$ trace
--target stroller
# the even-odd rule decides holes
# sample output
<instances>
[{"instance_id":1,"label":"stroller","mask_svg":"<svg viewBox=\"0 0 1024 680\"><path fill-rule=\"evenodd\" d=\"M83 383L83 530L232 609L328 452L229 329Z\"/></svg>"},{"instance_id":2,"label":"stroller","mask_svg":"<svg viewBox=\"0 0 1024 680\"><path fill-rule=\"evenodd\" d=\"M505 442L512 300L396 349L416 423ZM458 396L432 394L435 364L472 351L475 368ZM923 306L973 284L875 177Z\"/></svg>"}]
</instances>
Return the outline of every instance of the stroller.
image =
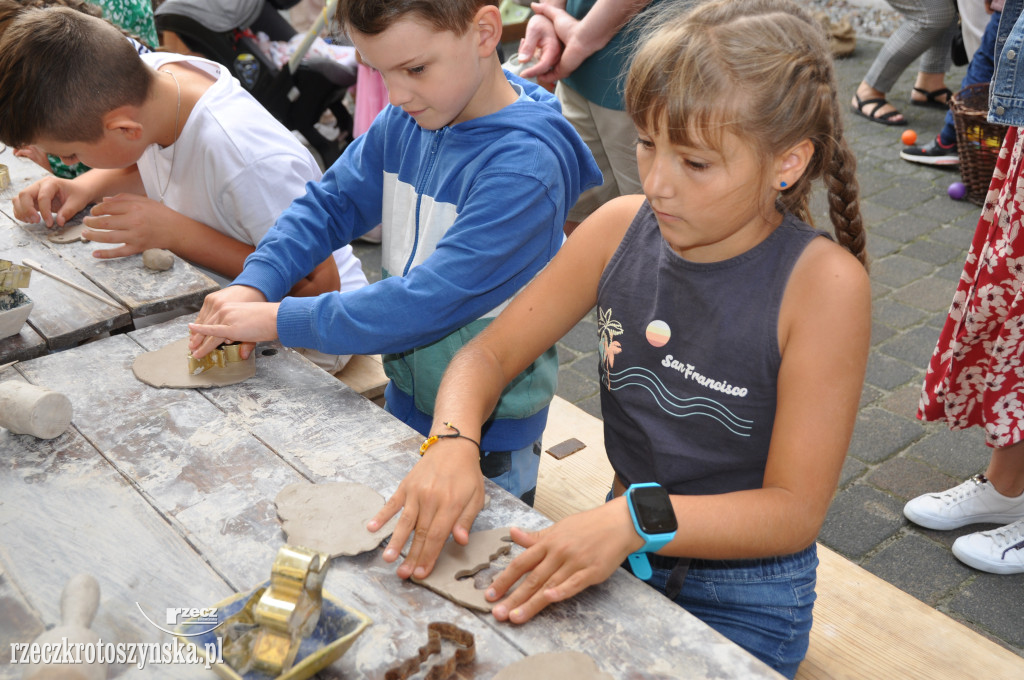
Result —
<instances>
[{"instance_id":1,"label":"stroller","mask_svg":"<svg viewBox=\"0 0 1024 680\"><path fill-rule=\"evenodd\" d=\"M318 153L325 169L334 163L352 136L352 116L342 101L347 89L356 82L356 68L330 59L321 58L302 60L322 22L316 24L285 66L279 69L260 49L255 33L261 31L275 41L288 41L298 33L278 12L296 4L297 0L165 0L155 10L154 17L158 33L172 32L177 35L189 50L226 66L247 91L290 130L298 131ZM340 134L337 141L328 140L315 126L327 109L335 115Z\"/></svg>"}]
</instances>

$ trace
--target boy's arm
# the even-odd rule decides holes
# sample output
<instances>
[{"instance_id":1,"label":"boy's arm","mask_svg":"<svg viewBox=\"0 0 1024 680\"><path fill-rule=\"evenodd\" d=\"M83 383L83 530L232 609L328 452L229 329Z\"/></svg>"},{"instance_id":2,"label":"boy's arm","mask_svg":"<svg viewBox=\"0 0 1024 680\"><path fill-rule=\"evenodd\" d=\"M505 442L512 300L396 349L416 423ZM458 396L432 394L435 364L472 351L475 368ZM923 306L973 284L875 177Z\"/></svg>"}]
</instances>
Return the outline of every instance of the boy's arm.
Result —
<instances>
[{"instance_id":1,"label":"boy's arm","mask_svg":"<svg viewBox=\"0 0 1024 680\"><path fill-rule=\"evenodd\" d=\"M383 169L380 136L374 126L347 147L341 159L330 168L320 181L307 183L303 192L282 211L273 225L260 239L256 250L246 262L244 270L234 283L257 288L268 301L279 301L317 264L381 222L381 204Z\"/></svg>"},{"instance_id":2,"label":"boy's arm","mask_svg":"<svg viewBox=\"0 0 1024 680\"><path fill-rule=\"evenodd\" d=\"M361 353L370 354L400 352L433 342L477 319L509 299L538 273L557 251L562 239L560 226L565 212L551 200L551 195L564 195L560 178L549 177L542 181L535 178L504 173L478 178L462 213L439 241L433 253L406 274L391 272L396 275L358 290L312 298L284 298L278 311L277 330L283 345L310 347L329 353Z\"/></svg>"},{"instance_id":3,"label":"boy's arm","mask_svg":"<svg viewBox=\"0 0 1024 680\"><path fill-rule=\"evenodd\" d=\"M441 239L433 253L403 276L397 275L356 290L307 298L286 297L274 309L277 338L286 346L312 348L330 354L375 354L400 352L431 343L477 319L509 299L546 265L561 244L564 210L553 203L548 192L564 195L559 179L548 176L544 182L532 177L503 174L478 178L464 211ZM191 330L195 333L191 349L198 358L224 340L266 341L266 323L255 324L240 308L214 305L223 292L210 295ZM232 283L260 292L267 301L281 300L278 286L286 277L261 275L276 270L267 252L290 255L323 235L284 229L278 224L246 263L245 272ZM295 241L290 245L281 244L282 240Z\"/></svg>"}]
</instances>

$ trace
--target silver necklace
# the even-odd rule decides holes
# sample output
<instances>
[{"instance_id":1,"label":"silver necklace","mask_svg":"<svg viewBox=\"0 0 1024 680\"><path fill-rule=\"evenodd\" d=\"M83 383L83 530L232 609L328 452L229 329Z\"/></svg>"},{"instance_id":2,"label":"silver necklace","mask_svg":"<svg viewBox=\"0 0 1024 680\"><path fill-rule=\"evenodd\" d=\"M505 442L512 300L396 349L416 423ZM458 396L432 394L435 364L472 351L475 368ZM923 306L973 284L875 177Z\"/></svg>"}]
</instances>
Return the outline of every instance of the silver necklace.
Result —
<instances>
[{"instance_id":1,"label":"silver necklace","mask_svg":"<svg viewBox=\"0 0 1024 680\"><path fill-rule=\"evenodd\" d=\"M177 103L175 119L174 133L172 143L172 153L170 167L168 172L168 176L163 188L160 192L159 201L163 203L165 193L169 186L173 172L174 163L176 155L176 146L174 146L177 140L178 132L178 127L180 120L181 96L181 87L172 71L160 71L171 76L176 85L177 91Z\"/></svg>"}]
</instances>

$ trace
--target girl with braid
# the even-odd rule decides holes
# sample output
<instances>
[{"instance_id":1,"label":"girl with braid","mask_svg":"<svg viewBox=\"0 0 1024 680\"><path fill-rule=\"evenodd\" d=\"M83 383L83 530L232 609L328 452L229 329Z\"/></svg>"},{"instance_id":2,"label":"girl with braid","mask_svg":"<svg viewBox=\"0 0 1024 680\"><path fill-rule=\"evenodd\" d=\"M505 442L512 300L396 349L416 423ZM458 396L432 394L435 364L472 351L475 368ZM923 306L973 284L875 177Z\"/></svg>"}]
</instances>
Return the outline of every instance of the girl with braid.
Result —
<instances>
[{"instance_id":1,"label":"girl with braid","mask_svg":"<svg viewBox=\"0 0 1024 680\"><path fill-rule=\"evenodd\" d=\"M621 564L776 670L792 678L807 649L815 596L816 538L831 501L853 430L869 347L870 294L853 156L844 140L830 50L820 27L798 4L787 0L720 0L700 4L686 14L662 15L636 51L625 87L626 106L638 129L637 156L644 195L616 197L581 224L551 262L493 323L453 359L440 386L430 446L370 526L371 530L405 507L384 559L393 560L411 532L415 537L398 575L427 575L447 534L463 544L485 497L475 441L506 383L597 306L601 363L599 369L607 454L616 473L608 503L535 532L512 529L512 540L525 548L494 581L487 593L495 618L523 624L547 606L604 580ZM823 178L837 243L810 226L808 196L818 178Z\"/></svg>"}]
</instances>

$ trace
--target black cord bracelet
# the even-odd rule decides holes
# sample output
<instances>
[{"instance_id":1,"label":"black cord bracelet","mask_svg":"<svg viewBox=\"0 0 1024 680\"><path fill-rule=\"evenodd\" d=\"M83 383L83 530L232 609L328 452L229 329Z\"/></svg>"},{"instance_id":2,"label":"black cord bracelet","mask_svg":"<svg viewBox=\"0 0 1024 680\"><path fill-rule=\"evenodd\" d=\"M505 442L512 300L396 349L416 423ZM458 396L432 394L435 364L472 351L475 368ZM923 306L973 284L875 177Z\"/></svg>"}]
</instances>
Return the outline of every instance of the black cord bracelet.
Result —
<instances>
[{"instance_id":1,"label":"black cord bracelet","mask_svg":"<svg viewBox=\"0 0 1024 680\"><path fill-rule=\"evenodd\" d=\"M466 436L461 434L460 430L450 422L444 422L445 426L455 431L454 434L438 434L432 435L425 439L418 449L421 456L425 454L428 448L440 439L447 438L460 438L468 440L477 446L478 450L481 450L480 443Z\"/></svg>"}]
</instances>

